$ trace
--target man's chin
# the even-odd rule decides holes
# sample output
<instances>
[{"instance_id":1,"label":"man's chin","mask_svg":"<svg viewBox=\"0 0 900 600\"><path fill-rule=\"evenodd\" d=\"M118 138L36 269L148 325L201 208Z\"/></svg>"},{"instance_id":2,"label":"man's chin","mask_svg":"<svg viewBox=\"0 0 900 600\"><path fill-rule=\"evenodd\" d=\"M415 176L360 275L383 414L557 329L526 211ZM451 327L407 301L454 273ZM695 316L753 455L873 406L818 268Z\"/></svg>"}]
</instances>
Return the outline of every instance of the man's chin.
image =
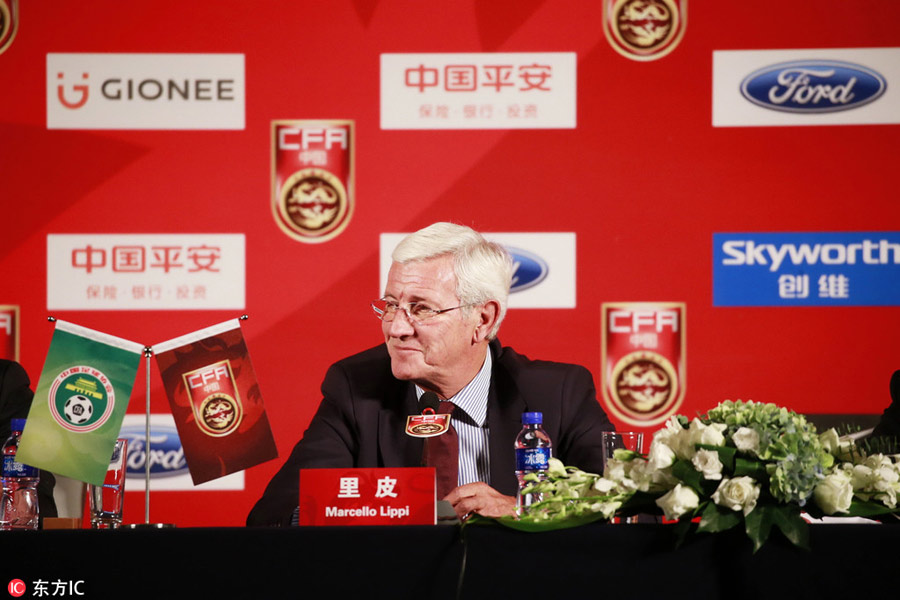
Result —
<instances>
[{"instance_id":1,"label":"man's chin","mask_svg":"<svg viewBox=\"0 0 900 600\"><path fill-rule=\"evenodd\" d=\"M396 379L407 381L416 379L421 376L422 373L421 369L404 361L403 362L392 360L392 373Z\"/></svg>"}]
</instances>

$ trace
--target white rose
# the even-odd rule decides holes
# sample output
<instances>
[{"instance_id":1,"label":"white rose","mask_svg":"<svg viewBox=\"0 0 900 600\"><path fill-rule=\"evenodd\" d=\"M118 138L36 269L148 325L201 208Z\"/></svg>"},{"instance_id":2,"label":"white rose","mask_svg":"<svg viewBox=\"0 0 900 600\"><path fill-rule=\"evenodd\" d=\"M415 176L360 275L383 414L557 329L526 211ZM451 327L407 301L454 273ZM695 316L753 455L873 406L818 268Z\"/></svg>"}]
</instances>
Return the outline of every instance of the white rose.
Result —
<instances>
[{"instance_id":1,"label":"white rose","mask_svg":"<svg viewBox=\"0 0 900 600\"><path fill-rule=\"evenodd\" d=\"M839 436L834 428L830 428L818 436L824 450L837 457L841 448L841 444Z\"/></svg>"},{"instance_id":2,"label":"white rose","mask_svg":"<svg viewBox=\"0 0 900 600\"><path fill-rule=\"evenodd\" d=\"M723 506L735 511L742 510L745 516L755 508L760 491L760 486L751 477L745 476L728 479L723 479L716 491L712 496L713 501L718 505Z\"/></svg>"},{"instance_id":3,"label":"white rose","mask_svg":"<svg viewBox=\"0 0 900 600\"><path fill-rule=\"evenodd\" d=\"M699 504L699 498L696 492L691 488L678 483L673 489L655 501L658 506L662 509L667 519L676 520L691 511L697 508Z\"/></svg>"},{"instance_id":4,"label":"white rose","mask_svg":"<svg viewBox=\"0 0 900 600\"><path fill-rule=\"evenodd\" d=\"M878 481L876 483L876 487L881 483L892 484L897 483L900 479L900 475L893 468L886 466L875 468L874 474Z\"/></svg>"},{"instance_id":5,"label":"white rose","mask_svg":"<svg viewBox=\"0 0 900 600\"><path fill-rule=\"evenodd\" d=\"M692 463L695 469L703 474L704 479L711 480L718 480L722 479L722 473L723 465L718 456L718 452L711 450L701 449L693 456Z\"/></svg>"},{"instance_id":6,"label":"white rose","mask_svg":"<svg viewBox=\"0 0 900 600\"><path fill-rule=\"evenodd\" d=\"M874 496L889 508L894 509L897 505L897 491L896 487L889 487Z\"/></svg>"},{"instance_id":7,"label":"white rose","mask_svg":"<svg viewBox=\"0 0 900 600\"><path fill-rule=\"evenodd\" d=\"M647 459L648 463L655 469L664 469L674 464L676 457L675 452L667 445L655 437L651 444Z\"/></svg>"},{"instance_id":8,"label":"white rose","mask_svg":"<svg viewBox=\"0 0 900 600\"><path fill-rule=\"evenodd\" d=\"M851 482L853 489L860 490L864 490L869 489L875 482L874 471L870 467L863 465L853 465L851 473Z\"/></svg>"},{"instance_id":9,"label":"white rose","mask_svg":"<svg viewBox=\"0 0 900 600\"><path fill-rule=\"evenodd\" d=\"M709 425L705 425L699 419L695 419L690 423L689 434L690 455L686 458L692 458L696 444L700 444L716 446L723 446L725 442L723 431L728 427L721 423L713 423Z\"/></svg>"},{"instance_id":10,"label":"white rose","mask_svg":"<svg viewBox=\"0 0 900 600\"><path fill-rule=\"evenodd\" d=\"M882 454L873 454L868 456L867 456L863 464L874 470L883 467L893 468L892 461L886 456Z\"/></svg>"},{"instance_id":11,"label":"white rose","mask_svg":"<svg viewBox=\"0 0 900 600\"><path fill-rule=\"evenodd\" d=\"M850 477L845 471L835 470L816 485L814 492L814 499L816 503L826 514L830 515L840 512L848 513L853 496L853 488Z\"/></svg>"},{"instance_id":12,"label":"white rose","mask_svg":"<svg viewBox=\"0 0 900 600\"><path fill-rule=\"evenodd\" d=\"M897 493L900 488L900 476L894 469L889 459L887 465L880 466L874 469L873 474L874 481L873 487L878 493L875 497L891 509L895 508L897 503Z\"/></svg>"},{"instance_id":13,"label":"white rose","mask_svg":"<svg viewBox=\"0 0 900 600\"><path fill-rule=\"evenodd\" d=\"M674 452L678 457L688 459L692 456L692 447L689 447L689 431L682 427L676 416L672 416L667 420L665 428L658 431L654 434L653 443L661 444L666 446Z\"/></svg>"},{"instance_id":14,"label":"white rose","mask_svg":"<svg viewBox=\"0 0 900 600\"><path fill-rule=\"evenodd\" d=\"M760 439L758 432L751 428L745 427L741 427L733 434L732 439L738 450L742 452L758 456Z\"/></svg>"}]
</instances>

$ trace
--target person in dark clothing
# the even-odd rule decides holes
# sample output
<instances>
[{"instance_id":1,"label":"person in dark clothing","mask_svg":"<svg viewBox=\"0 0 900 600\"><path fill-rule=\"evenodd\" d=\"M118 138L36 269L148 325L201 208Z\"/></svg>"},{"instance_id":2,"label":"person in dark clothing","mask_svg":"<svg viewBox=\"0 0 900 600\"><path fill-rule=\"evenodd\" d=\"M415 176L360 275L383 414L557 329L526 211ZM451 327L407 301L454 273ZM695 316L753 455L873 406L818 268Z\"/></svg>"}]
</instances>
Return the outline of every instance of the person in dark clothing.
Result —
<instances>
[{"instance_id":1,"label":"person in dark clothing","mask_svg":"<svg viewBox=\"0 0 900 600\"><path fill-rule=\"evenodd\" d=\"M24 368L17 362L5 359L0 359L0 445L4 444L11 434L11 420L15 418L27 418L34 394L30 388L30 380ZM38 498L41 523L45 517L57 517L58 513L53 494L55 483L55 478L53 474L47 471L41 470L38 488Z\"/></svg>"}]
</instances>

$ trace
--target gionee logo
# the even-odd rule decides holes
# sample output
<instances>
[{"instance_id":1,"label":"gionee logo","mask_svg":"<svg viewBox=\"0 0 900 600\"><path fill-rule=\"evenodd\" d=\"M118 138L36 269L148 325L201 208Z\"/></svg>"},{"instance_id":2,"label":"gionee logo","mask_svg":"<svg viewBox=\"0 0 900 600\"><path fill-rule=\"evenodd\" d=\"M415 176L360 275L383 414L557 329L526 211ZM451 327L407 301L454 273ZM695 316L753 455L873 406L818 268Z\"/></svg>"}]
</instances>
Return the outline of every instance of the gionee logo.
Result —
<instances>
[{"instance_id":1,"label":"gionee logo","mask_svg":"<svg viewBox=\"0 0 900 600\"><path fill-rule=\"evenodd\" d=\"M79 85L73 85L72 87L75 92L80 93L80 97L77 101L73 102L68 101L65 96L64 85L61 84L57 86L57 94L60 102L66 107L72 109L77 109L84 105L88 99L89 88L87 84ZM61 71L57 75L57 79L61 80L65 77ZM82 73L82 79L86 81L88 78L88 73Z\"/></svg>"}]
</instances>

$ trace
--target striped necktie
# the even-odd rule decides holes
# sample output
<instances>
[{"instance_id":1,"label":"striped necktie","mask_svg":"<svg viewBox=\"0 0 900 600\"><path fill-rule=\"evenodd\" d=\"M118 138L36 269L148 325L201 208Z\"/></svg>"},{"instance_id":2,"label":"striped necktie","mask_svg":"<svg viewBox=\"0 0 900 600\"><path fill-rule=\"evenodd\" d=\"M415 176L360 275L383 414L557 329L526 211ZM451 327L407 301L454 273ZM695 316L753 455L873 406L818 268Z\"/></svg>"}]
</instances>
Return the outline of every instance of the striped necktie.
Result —
<instances>
[{"instance_id":1,"label":"striped necktie","mask_svg":"<svg viewBox=\"0 0 900 600\"><path fill-rule=\"evenodd\" d=\"M427 467L434 467L436 471L436 492L438 501L442 499L457 486L458 476L458 460L459 444L458 435L451 422L448 430L439 436L431 437L425 439L422 464ZM437 413L442 414L452 414L456 406L450 401L441 401Z\"/></svg>"}]
</instances>

